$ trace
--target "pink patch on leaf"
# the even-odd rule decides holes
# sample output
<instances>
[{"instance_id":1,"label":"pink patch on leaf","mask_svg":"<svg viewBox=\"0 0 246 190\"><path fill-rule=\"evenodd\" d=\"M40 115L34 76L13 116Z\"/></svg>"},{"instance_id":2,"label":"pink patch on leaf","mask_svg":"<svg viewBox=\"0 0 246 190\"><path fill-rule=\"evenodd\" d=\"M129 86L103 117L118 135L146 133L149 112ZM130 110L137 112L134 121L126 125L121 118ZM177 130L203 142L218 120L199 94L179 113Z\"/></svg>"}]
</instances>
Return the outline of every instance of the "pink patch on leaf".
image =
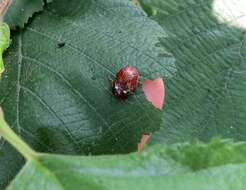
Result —
<instances>
[{"instance_id":1,"label":"pink patch on leaf","mask_svg":"<svg viewBox=\"0 0 246 190\"><path fill-rule=\"evenodd\" d=\"M163 107L165 95L165 90L164 83L163 79L159 78L158 78L154 80L145 80L143 83L143 90L146 97L148 101L150 101L153 105L155 107L161 110Z\"/></svg>"},{"instance_id":2,"label":"pink patch on leaf","mask_svg":"<svg viewBox=\"0 0 246 190\"><path fill-rule=\"evenodd\" d=\"M138 143L137 150L139 152L143 150L144 146L148 141L150 138L151 134L143 134L141 138L140 143Z\"/></svg>"}]
</instances>

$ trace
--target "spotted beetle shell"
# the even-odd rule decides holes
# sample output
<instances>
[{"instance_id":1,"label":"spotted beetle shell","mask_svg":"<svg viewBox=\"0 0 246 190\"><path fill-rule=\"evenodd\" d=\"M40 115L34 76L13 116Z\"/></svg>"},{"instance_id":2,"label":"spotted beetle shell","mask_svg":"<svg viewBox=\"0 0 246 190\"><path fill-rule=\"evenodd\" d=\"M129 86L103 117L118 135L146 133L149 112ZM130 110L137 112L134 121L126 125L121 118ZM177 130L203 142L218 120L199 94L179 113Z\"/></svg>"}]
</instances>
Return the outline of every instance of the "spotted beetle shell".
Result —
<instances>
[{"instance_id":1,"label":"spotted beetle shell","mask_svg":"<svg viewBox=\"0 0 246 190\"><path fill-rule=\"evenodd\" d=\"M135 91L138 85L139 75L139 74L138 70L134 67L128 66L126 66L122 68L116 73L116 76L112 83L112 89L113 93L117 98L122 99L126 99L129 95Z\"/></svg>"}]
</instances>

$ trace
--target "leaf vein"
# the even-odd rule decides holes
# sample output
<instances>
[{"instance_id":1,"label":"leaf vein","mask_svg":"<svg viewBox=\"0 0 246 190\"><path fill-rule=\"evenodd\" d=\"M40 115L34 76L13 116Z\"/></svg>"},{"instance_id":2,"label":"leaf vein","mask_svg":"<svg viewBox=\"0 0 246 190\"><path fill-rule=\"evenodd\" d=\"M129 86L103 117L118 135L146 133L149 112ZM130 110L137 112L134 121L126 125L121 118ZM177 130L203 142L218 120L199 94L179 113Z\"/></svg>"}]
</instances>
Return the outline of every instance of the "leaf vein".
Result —
<instances>
[{"instance_id":1,"label":"leaf vein","mask_svg":"<svg viewBox=\"0 0 246 190\"><path fill-rule=\"evenodd\" d=\"M65 78L62 73L60 73L49 66L44 64L38 60L31 58L27 56L22 57L24 58L39 65L40 66L48 70L53 73L63 81L67 86L71 88L72 92L78 96L83 102L87 104L90 109L95 112L95 113L102 121L106 126L110 126L109 125L105 119L103 117L89 101L76 89L73 86L68 79Z\"/></svg>"},{"instance_id":2,"label":"leaf vein","mask_svg":"<svg viewBox=\"0 0 246 190\"><path fill-rule=\"evenodd\" d=\"M72 133L69 128L69 127L66 126L66 124L56 113L42 98L30 89L28 87L22 86L21 85L21 89L22 89L31 95L39 102L53 115L60 121L66 132L67 132L71 139L74 143L76 146L76 142L74 137Z\"/></svg>"}]
</instances>

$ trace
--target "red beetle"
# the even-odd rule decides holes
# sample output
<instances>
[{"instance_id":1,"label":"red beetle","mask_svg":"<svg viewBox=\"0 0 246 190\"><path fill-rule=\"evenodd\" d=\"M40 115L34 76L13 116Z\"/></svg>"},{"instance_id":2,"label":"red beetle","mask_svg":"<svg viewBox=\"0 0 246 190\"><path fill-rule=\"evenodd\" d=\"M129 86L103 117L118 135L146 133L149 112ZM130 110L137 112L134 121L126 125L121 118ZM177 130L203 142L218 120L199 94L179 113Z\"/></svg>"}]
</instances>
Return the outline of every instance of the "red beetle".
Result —
<instances>
[{"instance_id":1,"label":"red beetle","mask_svg":"<svg viewBox=\"0 0 246 190\"><path fill-rule=\"evenodd\" d=\"M115 96L120 99L126 99L131 93L135 91L138 85L139 75L139 73L137 69L133 67L129 66L125 66L118 71L115 78L112 83L112 91Z\"/></svg>"}]
</instances>

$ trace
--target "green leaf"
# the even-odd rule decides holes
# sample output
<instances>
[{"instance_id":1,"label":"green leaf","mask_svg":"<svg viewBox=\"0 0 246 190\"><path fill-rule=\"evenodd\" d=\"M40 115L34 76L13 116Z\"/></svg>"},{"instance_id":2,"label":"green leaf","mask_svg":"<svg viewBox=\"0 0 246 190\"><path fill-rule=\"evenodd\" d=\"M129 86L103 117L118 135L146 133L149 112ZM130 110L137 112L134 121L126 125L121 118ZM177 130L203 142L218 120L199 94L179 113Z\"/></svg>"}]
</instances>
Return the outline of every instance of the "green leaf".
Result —
<instances>
[{"instance_id":1,"label":"green leaf","mask_svg":"<svg viewBox=\"0 0 246 190\"><path fill-rule=\"evenodd\" d=\"M174 59L163 47L156 47L160 37L166 38L166 34L158 24L147 17L143 11L133 5L128 0L84 1L78 4L77 0L69 1L69 7L67 6L68 0L54 2L48 5L43 12L33 17L32 21L24 29L13 33L11 46L5 57L6 71L0 84L0 104L4 111L8 122L13 129L20 135L36 150L43 152L54 152L70 154L91 154L126 153L135 150L143 132L157 131L161 122L161 112L153 107L146 99L140 86L135 94L131 96L125 101L119 101L111 93L111 80L119 69L128 64L138 68L142 79L163 76L170 77L175 70ZM0 162L6 158L0 156ZM10 169L13 163L8 163ZM64 43L63 48L58 45ZM7 147L3 147L5 152Z\"/></svg>"},{"instance_id":2,"label":"green leaf","mask_svg":"<svg viewBox=\"0 0 246 190\"><path fill-rule=\"evenodd\" d=\"M43 0L12 0L12 3L7 12L4 18L5 22L9 23L7 24L12 28L16 28L14 27L18 26L23 28L25 23L27 23L29 18L36 12L43 10L44 2ZM52 1L47 1L50 2Z\"/></svg>"},{"instance_id":3,"label":"green leaf","mask_svg":"<svg viewBox=\"0 0 246 190\"><path fill-rule=\"evenodd\" d=\"M4 23L0 23L0 78L1 76L1 75L4 70L4 65L2 56L4 51L9 47L10 41L10 31L8 25Z\"/></svg>"},{"instance_id":4,"label":"green leaf","mask_svg":"<svg viewBox=\"0 0 246 190\"><path fill-rule=\"evenodd\" d=\"M191 189L207 190L214 189L227 190L232 189L243 190L246 184L246 143L234 143L230 140L221 140L217 139L208 144L197 142L193 144L179 144L168 146L154 146L140 153L136 153L128 155L112 156L95 156L86 157L64 156L40 154L34 159L28 162L8 188L10 190L21 189L30 190L34 187L38 190L50 190L61 189L65 190L76 189L100 190L102 189L113 190L117 189L122 190L129 189L130 186L132 190L156 189L167 190L173 189L178 190ZM183 161L188 160L192 158L192 165L188 162ZM198 164L194 169L193 164ZM203 153L207 151L208 155ZM231 153L231 157L227 156Z\"/></svg>"},{"instance_id":5,"label":"green leaf","mask_svg":"<svg viewBox=\"0 0 246 190\"><path fill-rule=\"evenodd\" d=\"M9 183L16 175L20 169L21 169L25 162L22 156L13 148L7 142L0 140L0 189L2 190L6 189L5 188Z\"/></svg>"},{"instance_id":6,"label":"green leaf","mask_svg":"<svg viewBox=\"0 0 246 190\"><path fill-rule=\"evenodd\" d=\"M105 156L65 156L36 153L23 141L16 135L3 118L2 112L0 109L0 135L4 138L11 144L26 158L27 162L23 169L12 182L8 188L11 190L17 189L30 190L34 188L39 190L80 189L96 190L107 189L128 189L130 186L132 190L140 189L150 189L155 187L155 189L202 189L206 190L215 189L225 190L233 188L239 190L245 188L246 170L246 142L239 142L235 143L231 140L227 139L213 139L210 143L206 144L198 141L193 143L153 146L143 152L125 155Z\"/></svg>"},{"instance_id":7,"label":"green leaf","mask_svg":"<svg viewBox=\"0 0 246 190\"><path fill-rule=\"evenodd\" d=\"M56 1L40 14L35 17L30 25L13 35L13 43L6 56L6 71L4 79L0 82L0 97L2 101L1 105L11 126L23 135L37 150L64 152L99 152L103 153L110 152L127 152L135 149L142 133L158 129L160 121L160 111L156 109L146 100L141 88L132 96L124 102L116 99L111 92L111 81L118 69L128 64L138 68L142 78L155 78L159 76L170 76L174 70L174 58L163 48L155 47L159 37L165 37L165 33L157 24L146 17L144 13L129 2L124 0L101 2L89 1L78 5L77 1L70 1L70 8L66 8L66 0L61 2ZM65 47L59 47L60 42L65 43Z\"/></svg>"},{"instance_id":8,"label":"green leaf","mask_svg":"<svg viewBox=\"0 0 246 190\"><path fill-rule=\"evenodd\" d=\"M152 143L169 143L190 141L197 138L206 141L215 136L219 136L231 138L238 140L246 140L246 87L245 83L246 79L246 67L245 30L235 27L233 23L246 15L246 9L241 13L241 17L233 17L230 22L224 23L218 20L218 13L213 12L216 8L213 0L189 0L185 1L181 0L143 0L145 10L155 10L155 16L148 11L149 15L158 22L170 36L161 43L171 51L177 60L177 75L173 78L165 81L166 95L162 129L153 136ZM235 2L228 1L236 5L221 7L221 12L229 13L233 16L232 8L237 6Z\"/></svg>"}]
</instances>

